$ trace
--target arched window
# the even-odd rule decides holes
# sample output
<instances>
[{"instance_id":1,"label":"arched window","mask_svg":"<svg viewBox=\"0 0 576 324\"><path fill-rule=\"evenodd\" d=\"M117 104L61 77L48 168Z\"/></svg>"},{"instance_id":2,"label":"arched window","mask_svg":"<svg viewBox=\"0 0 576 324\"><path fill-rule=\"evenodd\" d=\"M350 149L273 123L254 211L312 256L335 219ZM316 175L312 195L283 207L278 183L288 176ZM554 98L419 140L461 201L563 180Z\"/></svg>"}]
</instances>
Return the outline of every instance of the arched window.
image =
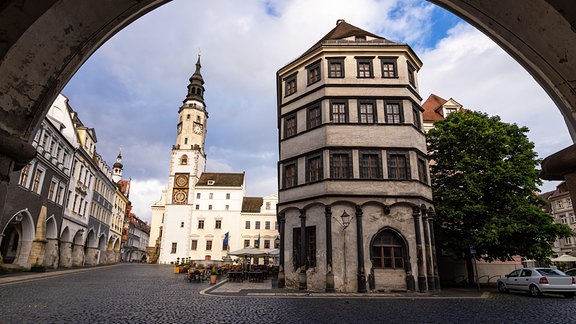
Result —
<instances>
[{"instance_id":1,"label":"arched window","mask_svg":"<svg viewBox=\"0 0 576 324\"><path fill-rule=\"evenodd\" d=\"M181 158L181 164L183 165L187 165L188 161L188 159L187 155L183 155Z\"/></svg>"},{"instance_id":2,"label":"arched window","mask_svg":"<svg viewBox=\"0 0 576 324\"><path fill-rule=\"evenodd\" d=\"M383 230L373 240L371 248L373 263L374 268L387 269L404 269L404 263L406 248L403 241L398 234L390 230Z\"/></svg>"}]
</instances>

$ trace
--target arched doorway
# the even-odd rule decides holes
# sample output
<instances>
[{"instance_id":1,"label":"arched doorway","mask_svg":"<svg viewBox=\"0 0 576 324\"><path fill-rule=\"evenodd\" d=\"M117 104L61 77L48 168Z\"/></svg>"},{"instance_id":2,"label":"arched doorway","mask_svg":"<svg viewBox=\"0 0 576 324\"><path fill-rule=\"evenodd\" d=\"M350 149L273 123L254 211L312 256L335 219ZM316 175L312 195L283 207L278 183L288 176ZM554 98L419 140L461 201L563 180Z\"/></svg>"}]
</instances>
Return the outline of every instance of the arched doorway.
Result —
<instances>
[{"instance_id":1,"label":"arched doorway","mask_svg":"<svg viewBox=\"0 0 576 324\"><path fill-rule=\"evenodd\" d=\"M0 253L5 264L10 264L24 268L28 267L28 259L34 237L34 227L32 218L27 210L22 210L12 216L0 235Z\"/></svg>"},{"instance_id":2,"label":"arched doorway","mask_svg":"<svg viewBox=\"0 0 576 324\"><path fill-rule=\"evenodd\" d=\"M406 281L409 267L409 259L408 246L404 237L397 231L391 228L383 228L374 235L370 243L370 259L372 263L371 276L372 274L376 290L384 290L382 289L392 290L396 289L403 290L407 289Z\"/></svg>"}]
</instances>

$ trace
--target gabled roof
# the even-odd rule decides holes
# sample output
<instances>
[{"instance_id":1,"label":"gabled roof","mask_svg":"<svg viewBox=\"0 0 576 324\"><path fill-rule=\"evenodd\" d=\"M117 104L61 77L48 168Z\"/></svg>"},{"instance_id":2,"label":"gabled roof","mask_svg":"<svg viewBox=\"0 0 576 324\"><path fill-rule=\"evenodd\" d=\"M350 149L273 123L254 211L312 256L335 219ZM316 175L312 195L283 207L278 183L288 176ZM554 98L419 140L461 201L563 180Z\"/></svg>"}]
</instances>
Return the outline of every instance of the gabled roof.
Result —
<instances>
[{"instance_id":1,"label":"gabled roof","mask_svg":"<svg viewBox=\"0 0 576 324\"><path fill-rule=\"evenodd\" d=\"M346 38L352 37L367 36L375 39L370 40L362 40L361 43L388 43L392 44L396 43L387 39L364 30L345 22L343 19L339 19L336 26L321 39L309 49L302 54L302 57L313 51L324 44L337 42L340 43L345 42L356 43L359 41L353 40L346 40Z\"/></svg>"},{"instance_id":2,"label":"gabled roof","mask_svg":"<svg viewBox=\"0 0 576 324\"><path fill-rule=\"evenodd\" d=\"M435 121L444 119L444 116L442 114L442 106L448 101L434 94L430 94L427 100L421 105L424 110L423 115L423 121Z\"/></svg>"},{"instance_id":3,"label":"gabled roof","mask_svg":"<svg viewBox=\"0 0 576 324\"><path fill-rule=\"evenodd\" d=\"M243 198L242 207L242 212L251 213L259 213L263 204L263 198L261 197L245 197Z\"/></svg>"},{"instance_id":4,"label":"gabled roof","mask_svg":"<svg viewBox=\"0 0 576 324\"><path fill-rule=\"evenodd\" d=\"M211 173L203 172L196 186L226 187L242 187L244 184L244 173Z\"/></svg>"}]
</instances>

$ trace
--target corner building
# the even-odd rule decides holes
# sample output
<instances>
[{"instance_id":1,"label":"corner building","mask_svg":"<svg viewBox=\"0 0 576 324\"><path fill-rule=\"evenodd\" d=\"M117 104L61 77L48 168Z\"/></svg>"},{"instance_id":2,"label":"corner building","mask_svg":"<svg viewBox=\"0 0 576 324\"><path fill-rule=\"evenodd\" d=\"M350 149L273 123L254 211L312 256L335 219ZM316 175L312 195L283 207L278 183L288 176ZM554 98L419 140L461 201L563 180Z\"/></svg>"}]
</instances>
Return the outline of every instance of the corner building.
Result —
<instances>
[{"instance_id":1,"label":"corner building","mask_svg":"<svg viewBox=\"0 0 576 324\"><path fill-rule=\"evenodd\" d=\"M422 124L422 110L417 77L422 62L407 44L393 42L339 20L336 27L302 55L277 72L278 119L280 148L278 220L281 239L280 261L283 271L279 274L280 286L318 291L358 292L403 290L410 291L439 290L433 232L434 213L430 183L425 135Z\"/></svg>"}]
</instances>

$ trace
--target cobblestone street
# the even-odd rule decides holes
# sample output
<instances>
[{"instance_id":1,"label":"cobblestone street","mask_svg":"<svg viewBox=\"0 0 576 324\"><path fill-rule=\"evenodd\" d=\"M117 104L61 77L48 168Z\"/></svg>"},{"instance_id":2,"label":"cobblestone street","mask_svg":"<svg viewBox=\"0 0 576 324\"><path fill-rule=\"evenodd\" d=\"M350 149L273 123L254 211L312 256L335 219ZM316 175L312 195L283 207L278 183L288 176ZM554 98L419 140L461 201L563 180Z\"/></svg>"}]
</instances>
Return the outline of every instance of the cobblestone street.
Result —
<instances>
[{"instance_id":1,"label":"cobblestone street","mask_svg":"<svg viewBox=\"0 0 576 324\"><path fill-rule=\"evenodd\" d=\"M269 285L262 284L262 289L245 282L247 288L253 288L248 292L238 289L238 284L224 283L214 289L207 283L188 283L182 274L174 274L170 266L131 264L123 264L90 269L79 272L68 271L44 278L7 282L6 276L0 278L0 323L520 323L563 323L576 322L576 300L552 295L534 299L522 294L500 294L495 289L488 292L445 290L439 295L433 296L418 294L382 295L370 298L354 295L337 294L333 297L328 297L324 294L291 293L270 289Z\"/></svg>"}]
</instances>

